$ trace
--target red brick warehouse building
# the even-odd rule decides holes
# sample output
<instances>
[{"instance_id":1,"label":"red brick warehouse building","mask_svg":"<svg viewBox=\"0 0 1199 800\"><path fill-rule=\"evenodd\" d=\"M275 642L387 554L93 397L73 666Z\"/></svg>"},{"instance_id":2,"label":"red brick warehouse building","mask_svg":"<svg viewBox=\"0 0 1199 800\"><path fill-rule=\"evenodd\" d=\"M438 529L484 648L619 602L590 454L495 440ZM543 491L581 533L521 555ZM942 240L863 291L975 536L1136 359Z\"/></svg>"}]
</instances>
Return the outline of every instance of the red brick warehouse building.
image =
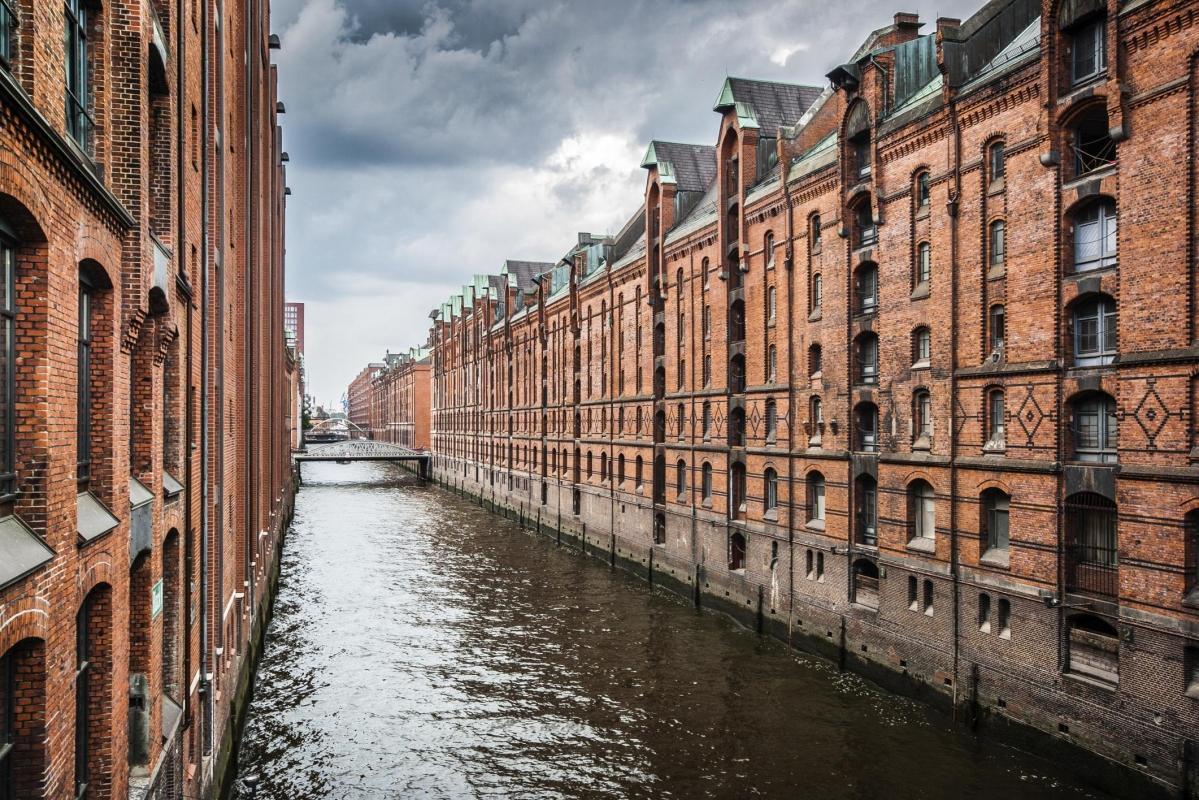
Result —
<instances>
[{"instance_id":1,"label":"red brick warehouse building","mask_svg":"<svg viewBox=\"0 0 1199 800\"><path fill-rule=\"evenodd\" d=\"M741 614L765 629L998 727L1041 731L1041 744L1099 756L1081 760L1100 781L1139 776L1162 793L1194 791L1199 717L1199 354L1196 331L1194 61L1199 45L1196 3L995 0L964 22L943 18L927 34L913 15L898 14L813 87L728 78L718 93L719 136L713 144L650 143L644 204L612 235L583 234L559 262L478 277L434 312L432 442L438 479L533 520L706 603Z\"/></svg>"},{"instance_id":2,"label":"red brick warehouse building","mask_svg":"<svg viewBox=\"0 0 1199 800\"><path fill-rule=\"evenodd\" d=\"M289 425L299 415L290 392L297 375L283 338L283 224L285 188L266 3L232 0L219 4L178 0L2 0L0 9L0 493L0 798L204 797L217 792L228 765L235 711L243 701L281 529L290 512Z\"/></svg>"},{"instance_id":3,"label":"red brick warehouse building","mask_svg":"<svg viewBox=\"0 0 1199 800\"><path fill-rule=\"evenodd\" d=\"M371 384L369 393L370 413L370 438L418 450L428 450L431 415L431 356L427 348L421 347L397 354L387 353L384 360L384 368L378 372Z\"/></svg>"},{"instance_id":4,"label":"red brick warehouse building","mask_svg":"<svg viewBox=\"0 0 1199 800\"><path fill-rule=\"evenodd\" d=\"M355 430L368 431L371 423L372 399L371 395L372 383L385 366L382 362L372 362L362 369L349 386L346 395L346 413L348 421L355 426Z\"/></svg>"}]
</instances>

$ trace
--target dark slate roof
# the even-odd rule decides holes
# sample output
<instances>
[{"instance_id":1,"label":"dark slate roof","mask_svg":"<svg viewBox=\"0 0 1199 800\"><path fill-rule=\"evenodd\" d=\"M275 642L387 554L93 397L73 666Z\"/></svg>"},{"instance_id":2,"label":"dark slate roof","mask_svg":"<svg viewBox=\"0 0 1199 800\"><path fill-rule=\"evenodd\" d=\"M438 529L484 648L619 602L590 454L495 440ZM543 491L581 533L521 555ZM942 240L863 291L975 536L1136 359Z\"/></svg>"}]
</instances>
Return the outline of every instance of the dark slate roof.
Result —
<instances>
[{"instance_id":1,"label":"dark slate roof","mask_svg":"<svg viewBox=\"0 0 1199 800\"><path fill-rule=\"evenodd\" d=\"M679 191L691 191L704 192L716 176L717 168L716 148L712 146L670 142L655 140L650 143L645 157L642 162L642 167L659 166L661 172L668 172L662 168L663 161L670 164L668 173L674 177Z\"/></svg>"},{"instance_id":2,"label":"dark slate roof","mask_svg":"<svg viewBox=\"0 0 1199 800\"><path fill-rule=\"evenodd\" d=\"M777 82L728 77L714 110L725 111L735 104L743 104L751 108L761 130L771 137L779 127L795 124L803 114L821 95L824 87L781 83Z\"/></svg>"},{"instance_id":3,"label":"dark slate roof","mask_svg":"<svg viewBox=\"0 0 1199 800\"><path fill-rule=\"evenodd\" d=\"M613 244L613 258L614 262L624 257L638 241L642 240L645 233L645 214L643 208L638 208L615 236Z\"/></svg>"},{"instance_id":4,"label":"dark slate roof","mask_svg":"<svg viewBox=\"0 0 1199 800\"><path fill-rule=\"evenodd\" d=\"M534 286L534 277L553 268L555 264L548 262L540 262L516 260L506 260L504 266L507 273L516 277L518 290L523 291Z\"/></svg>"}]
</instances>

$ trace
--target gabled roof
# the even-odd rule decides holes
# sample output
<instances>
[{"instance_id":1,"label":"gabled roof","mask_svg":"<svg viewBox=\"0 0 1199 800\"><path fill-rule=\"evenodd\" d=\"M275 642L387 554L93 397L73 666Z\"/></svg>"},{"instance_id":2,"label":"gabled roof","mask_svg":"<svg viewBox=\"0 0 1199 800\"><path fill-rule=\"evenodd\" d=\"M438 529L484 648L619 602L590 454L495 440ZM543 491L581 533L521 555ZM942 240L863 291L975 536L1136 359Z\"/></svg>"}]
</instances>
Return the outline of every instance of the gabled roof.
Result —
<instances>
[{"instance_id":1,"label":"gabled roof","mask_svg":"<svg viewBox=\"0 0 1199 800\"><path fill-rule=\"evenodd\" d=\"M716 148L713 146L679 143L654 140L649 145L641 164L643 168L657 167L659 174L665 182L674 182L680 191L692 191L703 192L715 178L717 169Z\"/></svg>"},{"instance_id":2,"label":"gabled roof","mask_svg":"<svg viewBox=\"0 0 1199 800\"><path fill-rule=\"evenodd\" d=\"M794 124L822 93L823 87L811 86L729 77L725 81L713 110L720 112L735 110L742 128L760 128L771 136L780 127Z\"/></svg>"},{"instance_id":3,"label":"gabled roof","mask_svg":"<svg viewBox=\"0 0 1199 800\"><path fill-rule=\"evenodd\" d=\"M541 262L518 260L505 260L503 269L504 274L510 276L510 286L511 278L515 278L514 288L523 291L535 285L534 277L553 268L554 264L550 262Z\"/></svg>"}]
</instances>

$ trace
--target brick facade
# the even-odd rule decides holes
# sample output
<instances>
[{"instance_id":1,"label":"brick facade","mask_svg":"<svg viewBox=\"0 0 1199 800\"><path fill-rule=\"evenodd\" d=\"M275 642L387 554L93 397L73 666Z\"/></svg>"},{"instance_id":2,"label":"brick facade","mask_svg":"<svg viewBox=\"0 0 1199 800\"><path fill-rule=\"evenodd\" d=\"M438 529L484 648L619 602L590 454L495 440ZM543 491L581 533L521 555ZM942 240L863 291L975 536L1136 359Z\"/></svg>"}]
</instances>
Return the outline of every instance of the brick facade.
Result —
<instances>
[{"instance_id":1,"label":"brick facade","mask_svg":"<svg viewBox=\"0 0 1199 800\"><path fill-rule=\"evenodd\" d=\"M362 370L349 385L346 396L346 411L349 422L359 430L367 431L371 425L372 403L372 383L384 367L384 363L370 363Z\"/></svg>"},{"instance_id":2,"label":"brick facade","mask_svg":"<svg viewBox=\"0 0 1199 800\"><path fill-rule=\"evenodd\" d=\"M1193 107L1199 92L1192 60L1199 45L1195 3L1000 0L964 22L943 18L923 37L917 19L900 13L816 87L727 79L715 108L721 124L713 146L654 142L646 152L646 201L621 232L583 235L556 266L477 277L434 312L432 440L436 477L727 611L995 727L1042 731L1041 745L1097 754L1088 768L1101 783L1137 776L1165 794L1196 786L1194 754L1199 732L1199 459Z\"/></svg>"},{"instance_id":3,"label":"brick facade","mask_svg":"<svg viewBox=\"0 0 1199 800\"><path fill-rule=\"evenodd\" d=\"M430 446L431 401L431 357L425 348L414 348L406 353L386 355L384 368L377 373L369 386L370 435L372 439L393 443L415 450L428 450Z\"/></svg>"},{"instance_id":4,"label":"brick facade","mask_svg":"<svg viewBox=\"0 0 1199 800\"><path fill-rule=\"evenodd\" d=\"M227 763L233 720L283 523L290 509L289 428L297 418L294 363L283 338L283 221L285 189L266 3L226 1L218 23L215 5L197 0L8 1L0 23L10 22L11 47L0 55L0 255L11 264L11 306L0 302L0 348L11 373L0 367L0 474L0 542L0 727L14 747L0 762L0 795L17 798L139 798L152 788L162 797L203 797L216 790ZM68 47L87 64L87 70L69 71ZM8 555L28 557L16 568Z\"/></svg>"}]
</instances>

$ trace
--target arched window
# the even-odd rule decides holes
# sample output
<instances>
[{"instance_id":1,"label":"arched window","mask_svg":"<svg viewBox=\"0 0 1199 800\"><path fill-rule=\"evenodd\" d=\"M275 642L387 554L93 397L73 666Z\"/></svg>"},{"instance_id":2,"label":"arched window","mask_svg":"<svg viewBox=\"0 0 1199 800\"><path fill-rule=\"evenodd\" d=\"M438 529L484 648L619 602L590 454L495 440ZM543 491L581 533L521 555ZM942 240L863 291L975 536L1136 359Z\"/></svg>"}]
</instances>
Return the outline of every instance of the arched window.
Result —
<instances>
[{"instance_id":1,"label":"arched window","mask_svg":"<svg viewBox=\"0 0 1199 800\"><path fill-rule=\"evenodd\" d=\"M913 393L912 405L914 448L929 447L931 437L933 433L933 420L931 404L931 396L928 390L920 389Z\"/></svg>"},{"instance_id":2,"label":"arched window","mask_svg":"<svg viewBox=\"0 0 1199 800\"><path fill-rule=\"evenodd\" d=\"M777 367L777 349L776 345L772 344L767 347L767 373L766 378L768 383L773 383L777 381L778 374Z\"/></svg>"},{"instance_id":3,"label":"arched window","mask_svg":"<svg viewBox=\"0 0 1199 800\"><path fill-rule=\"evenodd\" d=\"M811 295L810 304L811 306L810 313L815 313L821 310L822 304L822 276L819 272L813 274L811 281Z\"/></svg>"},{"instance_id":4,"label":"arched window","mask_svg":"<svg viewBox=\"0 0 1199 800\"><path fill-rule=\"evenodd\" d=\"M711 405L710 401L704 401L702 408L702 414L701 418L702 424L702 434L705 439L711 438L711 426L712 418Z\"/></svg>"},{"instance_id":5,"label":"arched window","mask_svg":"<svg viewBox=\"0 0 1199 800\"><path fill-rule=\"evenodd\" d=\"M1072 315L1073 329L1074 362L1078 366L1094 366L1111 364L1117 352L1117 319L1115 302L1108 296L1099 296L1076 304Z\"/></svg>"},{"instance_id":6,"label":"arched window","mask_svg":"<svg viewBox=\"0 0 1199 800\"><path fill-rule=\"evenodd\" d=\"M859 266L854 275L855 308L858 314L870 314L876 310L878 303L878 273L876 265L868 262Z\"/></svg>"},{"instance_id":7,"label":"arched window","mask_svg":"<svg viewBox=\"0 0 1199 800\"><path fill-rule=\"evenodd\" d=\"M862 452L877 452L879 448L878 435L878 409L873 403L866 402L858 404L855 410L854 414L856 433L856 441L857 449Z\"/></svg>"},{"instance_id":8,"label":"arched window","mask_svg":"<svg viewBox=\"0 0 1199 800\"><path fill-rule=\"evenodd\" d=\"M763 481L764 493L764 511L769 512L777 510L778 504L778 477L775 469L769 467L765 469Z\"/></svg>"},{"instance_id":9,"label":"arched window","mask_svg":"<svg viewBox=\"0 0 1199 800\"><path fill-rule=\"evenodd\" d=\"M739 407L735 407L729 410L728 423L729 445L735 447L744 447L746 443L745 439L746 427L746 417L745 410Z\"/></svg>"},{"instance_id":10,"label":"arched window","mask_svg":"<svg viewBox=\"0 0 1199 800\"><path fill-rule=\"evenodd\" d=\"M685 460L679 459L676 465L676 486L680 498L686 493L687 468Z\"/></svg>"},{"instance_id":11,"label":"arched window","mask_svg":"<svg viewBox=\"0 0 1199 800\"><path fill-rule=\"evenodd\" d=\"M617 482L621 485L623 485L625 481L625 457L622 453L617 456Z\"/></svg>"},{"instance_id":12,"label":"arched window","mask_svg":"<svg viewBox=\"0 0 1199 800\"><path fill-rule=\"evenodd\" d=\"M935 590L933 582L929 579L923 580L923 610L926 615L930 616L934 616Z\"/></svg>"},{"instance_id":13,"label":"arched window","mask_svg":"<svg viewBox=\"0 0 1199 800\"><path fill-rule=\"evenodd\" d=\"M917 247L914 281L917 287L928 284L931 278L931 245L927 242L920 242Z\"/></svg>"},{"instance_id":14,"label":"arched window","mask_svg":"<svg viewBox=\"0 0 1199 800\"><path fill-rule=\"evenodd\" d=\"M925 480L915 480L908 486L908 511L910 530L909 540L913 542L933 542L935 538L935 497L933 488Z\"/></svg>"},{"instance_id":15,"label":"arched window","mask_svg":"<svg viewBox=\"0 0 1199 800\"><path fill-rule=\"evenodd\" d=\"M729 362L729 388L731 393L736 394L741 394L745 392L745 382L746 378L745 367L745 360L744 355L738 353L731 358Z\"/></svg>"},{"instance_id":16,"label":"arched window","mask_svg":"<svg viewBox=\"0 0 1199 800\"><path fill-rule=\"evenodd\" d=\"M991 604L991 598L989 594L985 593L980 593L978 597L977 617L979 629L982 633L989 633L991 630L990 616Z\"/></svg>"},{"instance_id":17,"label":"arched window","mask_svg":"<svg viewBox=\"0 0 1199 800\"><path fill-rule=\"evenodd\" d=\"M814 377L822 372L822 350L820 344L811 344L808 350L808 373L810 377Z\"/></svg>"},{"instance_id":18,"label":"arched window","mask_svg":"<svg viewBox=\"0 0 1199 800\"><path fill-rule=\"evenodd\" d=\"M776 321L776 311L777 299L775 287L771 286L767 291L766 315L768 323L772 323Z\"/></svg>"},{"instance_id":19,"label":"arched window","mask_svg":"<svg viewBox=\"0 0 1199 800\"><path fill-rule=\"evenodd\" d=\"M1108 198L1102 198L1086 205L1073 213L1072 224L1073 248L1073 265L1075 273L1110 267L1117 265L1117 215L1115 202Z\"/></svg>"},{"instance_id":20,"label":"arched window","mask_svg":"<svg viewBox=\"0 0 1199 800\"><path fill-rule=\"evenodd\" d=\"M1005 344L1005 308L1003 304L993 304L988 311L988 331L990 342L990 349L993 354L1001 354Z\"/></svg>"},{"instance_id":21,"label":"arched window","mask_svg":"<svg viewBox=\"0 0 1199 800\"><path fill-rule=\"evenodd\" d=\"M91 590L81 605L76 616L76 654L74 676L75 702L75 752L74 777L76 797L88 797L93 790L103 796L111 779L106 768L107 754L102 752L109 726L106 714L96 714L94 710L111 708L112 688L110 680L112 661L111 643L112 639L112 589L106 583Z\"/></svg>"},{"instance_id":22,"label":"arched window","mask_svg":"<svg viewBox=\"0 0 1199 800\"><path fill-rule=\"evenodd\" d=\"M773 442L777 437L777 408L775 399L767 399L765 406L765 437L767 442Z\"/></svg>"},{"instance_id":23,"label":"arched window","mask_svg":"<svg viewBox=\"0 0 1199 800\"><path fill-rule=\"evenodd\" d=\"M641 456L637 456L637 460L633 462L633 478L637 485L638 489L645 485L645 463Z\"/></svg>"},{"instance_id":24,"label":"arched window","mask_svg":"<svg viewBox=\"0 0 1199 800\"><path fill-rule=\"evenodd\" d=\"M677 430L679 439L684 439L687 420L686 413L686 407L684 403L679 403L677 407Z\"/></svg>"},{"instance_id":25,"label":"arched window","mask_svg":"<svg viewBox=\"0 0 1199 800\"><path fill-rule=\"evenodd\" d=\"M730 466L729 477L729 507L731 519L743 519L747 508L747 474L745 465L740 462L735 462Z\"/></svg>"},{"instance_id":26,"label":"arched window","mask_svg":"<svg viewBox=\"0 0 1199 800\"><path fill-rule=\"evenodd\" d=\"M711 501L712 497L712 488L713 484L712 477L712 468L710 463L704 462L701 468L701 490L702 498L707 501Z\"/></svg>"},{"instance_id":27,"label":"arched window","mask_svg":"<svg viewBox=\"0 0 1199 800\"><path fill-rule=\"evenodd\" d=\"M1000 219L990 223L988 241L988 264L992 270L1002 269L1005 264L1006 253L1005 234L1005 221Z\"/></svg>"},{"instance_id":28,"label":"arched window","mask_svg":"<svg viewBox=\"0 0 1199 800\"><path fill-rule=\"evenodd\" d=\"M593 473L593 455L591 451L588 451L586 458L586 468L587 478L591 480Z\"/></svg>"},{"instance_id":29,"label":"arched window","mask_svg":"<svg viewBox=\"0 0 1199 800\"><path fill-rule=\"evenodd\" d=\"M867 332L858 336L855 342L855 358L857 383L869 385L877 384L878 379L878 336L871 332Z\"/></svg>"},{"instance_id":30,"label":"arched window","mask_svg":"<svg viewBox=\"0 0 1199 800\"><path fill-rule=\"evenodd\" d=\"M918 210L927 210L930 204L930 173L926 170L922 170L917 175L915 181L915 191L916 205Z\"/></svg>"},{"instance_id":31,"label":"arched window","mask_svg":"<svg viewBox=\"0 0 1199 800\"><path fill-rule=\"evenodd\" d=\"M870 199L866 196L853 209L853 219L855 224L854 235L854 248L861 248L873 246L877 243L877 225L874 219Z\"/></svg>"},{"instance_id":32,"label":"arched window","mask_svg":"<svg viewBox=\"0 0 1199 800\"><path fill-rule=\"evenodd\" d=\"M1011 639L1011 605L1009 600L1002 598L998 600L997 625L1000 638Z\"/></svg>"},{"instance_id":33,"label":"arched window","mask_svg":"<svg viewBox=\"0 0 1199 800\"><path fill-rule=\"evenodd\" d=\"M775 265L775 240L773 232L766 232L764 239L764 262L767 269L773 269Z\"/></svg>"},{"instance_id":34,"label":"arched window","mask_svg":"<svg viewBox=\"0 0 1199 800\"><path fill-rule=\"evenodd\" d=\"M1118 596L1118 521L1116 505L1110 500L1093 492L1081 492L1070 496L1065 500L1066 554L1066 591L1112 597Z\"/></svg>"},{"instance_id":35,"label":"arched window","mask_svg":"<svg viewBox=\"0 0 1199 800\"><path fill-rule=\"evenodd\" d=\"M27 638L15 644L0 656L0 797L17 799L26 796L40 796L40 793L25 795L18 792L15 787L40 787L45 767L45 750L41 735L46 723L46 685L47 673L45 641L39 639Z\"/></svg>"},{"instance_id":36,"label":"arched window","mask_svg":"<svg viewBox=\"0 0 1199 800\"><path fill-rule=\"evenodd\" d=\"M822 409L822 401L820 396L814 395L809 400L809 418L812 428L811 436L818 442L822 431L823 416Z\"/></svg>"},{"instance_id":37,"label":"arched window","mask_svg":"<svg viewBox=\"0 0 1199 800\"><path fill-rule=\"evenodd\" d=\"M1095 392L1082 395L1072 402L1074 456L1077 460L1094 462L1113 463L1118 462L1118 422L1115 409L1115 402L1110 396L1103 393Z\"/></svg>"},{"instance_id":38,"label":"arched window","mask_svg":"<svg viewBox=\"0 0 1199 800\"><path fill-rule=\"evenodd\" d=\"M985 447L989 449L1004 449L1006 445L1005 430L1005 395L1003 390L999 388L989 390L986 394L986 432L987 438Z\"/></svg>"},{"instance_id":39,"label":"arched window","mask_svg":"<svg viewBox=\"0 0 1199 800\"><path fill-rule=\"evenodd\" d=\"M812 214L809 221L809 237L810 251L817 252L821 249L822 239L822 234L821 219L819 214Z\"/></svg>"},{"instance_id":40,"label":"arched window","mask_svg":"<svg viewBox=\"0 0 1199 800\"><path fill-rule=\"evenodd\" d=\"M808 474L806 482L806 499L808 519L808 525L812 527L814 523L820 523L814 527L822 526L825 518L825 480L823 475L819 472L814 471Z\"/></svg>"},{"instance_id":41,"label":"arched window","mask_svg":"<svg viewBox=\"0 0 1199 800\"><path fill-rule=\"evenodd\" d=\"M988 180L993 183L1004 178L1005 172L1005 150L1003 141L993 142L987 149L988 173Z\"/></svg>"},{"instance_id":42,"label":"arched window","mask_svg":"<svg viewBox=\"0 0 1199 800\"><path fill-rule=\"evenodd\" d=\"M931 335L930 331L927 327L921 326L913 330L912 339L912 349L913 367L918 368L929 366L931 358Z\"/></svg>"},{"instance_id":43,"label":"arched window","mask_svg":"<svg viewBox=\"0 0 1199 800\"><path fill-rule=\"evenodd\" d=\"M1186 516L1184 520L1185 551L1184 594L1193 595L1199 588L1199 511L1191 511Z\"/></svg>"},{"instance_id":44,"label":"arched window","mask_svg":"<svg viewBox=\"0 0 1199 800\"><path fill-rule=\"evenodd\" d=\"M860 543L871 546L877 546L877 484L874 478L868 475L860 475L855 482L855 514L856 540Z\"/></svg>"},{"instance_id":45,"label":"arched window","mask_svg":"<svg viewBox=\"0 0 1199 800\"><path fill-rule=\"evenodd\" d=\"M998 489L991 488L983 492L980 499L980 505L982 513L980 523L982 534L983 556L990 559L999 558L1006 560L1009 547L1009 518L1010 496Z\"/></svg>"},{"instance_id":46,"label":"arched window","mask_svg":"<svg viewBox=\"0 0 1199 800\"><path fill-rule=\"evenodd\" d=\"M907 581L907 599L909 611L919 611L918 581L914 575L909 575Z\"/></svg>"},{"instance_id":47,"label":"arched window","mask_svg":"<svg viewBox=\"0 0 1199 800\"><path fill-rule=\"evenodd\" d=\"M868 559L859 559L854 562L852 570L853 580L853 602L874 610L878 610L879 600L879 573L877 565Z\"/></svg>"},{"instance_id":48,"label":"arched window","mask_svg":"<svg viewBox=\"0 0 1199 800\"><path fill-rule=\"evenodd\" d=\"M1069 672L1075 673L1111 686L1119 684L1119 635L1111 624L1096 616L1087 614L1078 614L1068 619L1068 649L1067 668Z\"/></svg>"},{"instance_id":49,"label":"arched window","mask_svg":"<svg viewBox=\"0 0 1199 800\"><path fill-rule=\"evenodd\" d=\"M1106 106L1098 103L1089 107L1079 115L1070 130L1070 144L1073 154L1073 167L1075 176L1080 176L1114 165L1117 157L1117 147L1110 135Z\"/></svg>"},{"instance_id":50,"label":"arched window","mask_svg":"<svg viewBox=\"0 0 1199 800\"><path fill-rule=\"evenodd\" d=\"M15 467L15 413L16 385L14 368L15 362L15 330L16 312L14 298L17 242L4 234L5 224L0 220L0 321L0 424L0 499L14 495L16 482Z\"/></svg>"},{"instance_id":51,"label":"arched window","mask_svg":"<svg viewBox=\"0 0 1199 800\"><path fill-rule=\"evenodd\" d=\"M736 300L730 305L729 312L729 340L734 343L744 341L745 337L745 319L744 304L742 300Z\"/></svg>"},{"instance_id":52,"label":"arched window","mask_svg":"<svg viewBox=\"0 0 1199 800\"><path fill-rule=\"evenodd\" d=\"M744 534L736 532L731 535L729 542L729 557L728 562L730 571L739 571L744 570L746 559L747 543Z\"/></svg>"}]
</instances>

